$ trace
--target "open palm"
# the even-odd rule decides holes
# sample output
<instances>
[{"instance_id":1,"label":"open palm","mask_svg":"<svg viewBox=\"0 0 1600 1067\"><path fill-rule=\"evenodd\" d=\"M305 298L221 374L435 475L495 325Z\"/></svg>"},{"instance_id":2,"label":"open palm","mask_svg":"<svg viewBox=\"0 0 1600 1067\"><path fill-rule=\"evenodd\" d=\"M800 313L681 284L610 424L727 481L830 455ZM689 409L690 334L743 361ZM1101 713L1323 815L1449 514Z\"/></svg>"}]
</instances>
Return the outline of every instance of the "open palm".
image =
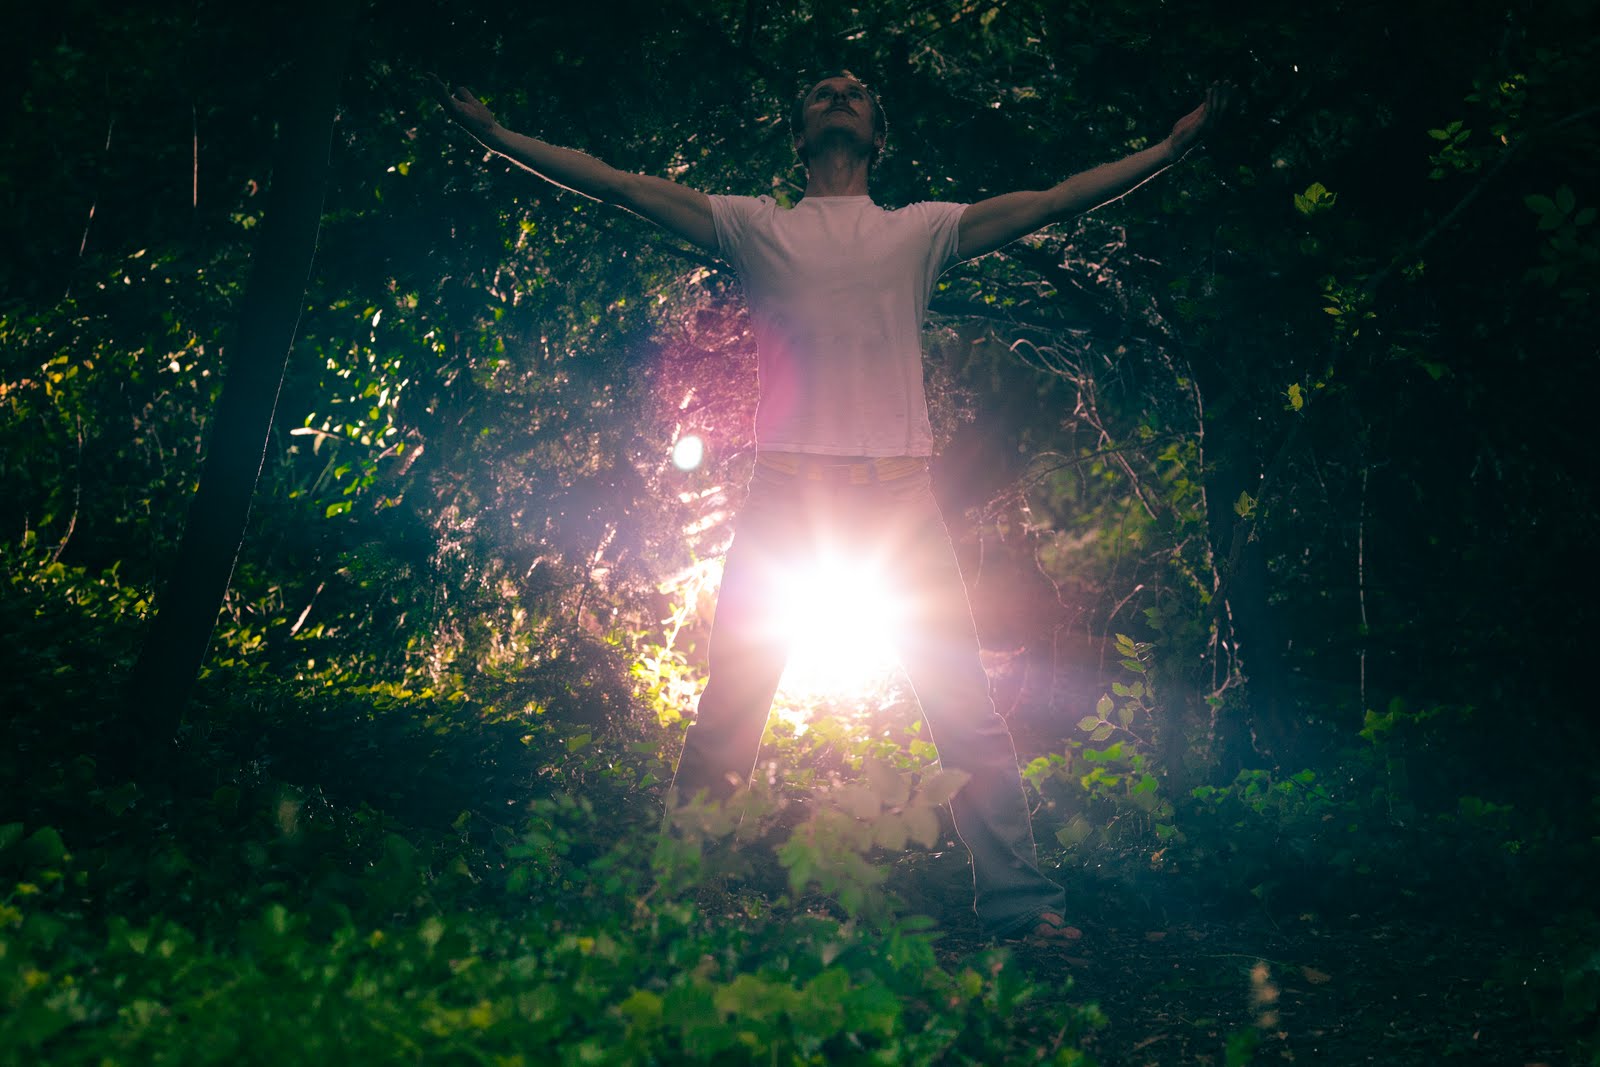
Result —
<instances>
[{"instance_id":1,"label":"open palm","mask_svg":"<svg viewBox=\"0 0 1600 1067\"><path fill-rule=\"evenodd\" d=\"M452 118L470 132L480 135L494 128L498 123L489 108L464 87L457 87L453 90L436 75L429 74L435 95L441 105Z\"/></svg>"},{"instance_id":2,"label":"open palm","mask_svg":"<svg viewBox=\"0 0 1600 1067\"><path fill-rule=\"evenodd\" d=\"M1208 88L1204 102L1193 111L1182 117L1175 123L1169 136L1169 140L1179 156L1193 147L1228 112L1233 86L1223 83L1215 83Z\"/></svg>"}]
</instances>

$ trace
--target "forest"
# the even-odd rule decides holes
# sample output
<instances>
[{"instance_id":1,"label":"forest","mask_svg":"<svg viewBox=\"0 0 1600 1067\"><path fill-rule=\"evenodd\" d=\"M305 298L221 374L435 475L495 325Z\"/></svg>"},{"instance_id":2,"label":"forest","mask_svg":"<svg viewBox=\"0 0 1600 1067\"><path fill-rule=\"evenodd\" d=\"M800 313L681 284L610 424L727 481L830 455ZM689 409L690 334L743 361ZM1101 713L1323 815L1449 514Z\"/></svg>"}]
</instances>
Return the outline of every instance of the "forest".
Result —
<instances>
[{"instance_id":1,"label":"forest","mask_svg":"<svg viewBox=\"0 0 1600 1067\"><path fill-rule=\"evenodd\" d=\"M0 151L0 1064L1422 1064L1600 1064L1600 721L1583 670L1600 634L1600 589L1585 564L1600 518L1584 412L1600 393L1600 14L1593 0L1176 4L1153 0L608 0L588 5L379 0L276 4L66 1L10 13ZM754 464L755 348L739 279L727 265L628 213L556 187L488 152L444 115L427 75L470 87L512 128L705 191L800 200L805 180L785 118L798 92L843 67L879 92L890 130L872 193L886 207L1037 189L1154 144L1219 81L1234 86L1232 114L1183 160L1121 199L944 273L924 333L937 492L971 598L992 692L1014 735L1041 858L1085 938L1069 947L988 941L972 915L972 873L946 803L958 788L852 582L820 591L779 693L749 790L663 827L663 801L702 685L719 568Z\"/></svg>"}]
</instances>

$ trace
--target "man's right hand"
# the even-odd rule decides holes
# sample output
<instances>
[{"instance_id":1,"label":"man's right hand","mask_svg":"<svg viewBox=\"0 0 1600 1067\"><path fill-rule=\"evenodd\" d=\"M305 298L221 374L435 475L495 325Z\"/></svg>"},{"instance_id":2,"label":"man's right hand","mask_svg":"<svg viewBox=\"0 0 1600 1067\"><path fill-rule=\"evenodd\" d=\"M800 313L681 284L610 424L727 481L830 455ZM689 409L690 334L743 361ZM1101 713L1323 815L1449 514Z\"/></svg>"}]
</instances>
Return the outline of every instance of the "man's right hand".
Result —
<instances>
[{"instance_id":1,"label":"man's right hand","mask_svg":"<svg viewBox=\"0 0 1600 1067\"><path fill-rule=\"evenodd\" d=\"M490 110L464 87L451 88L436 75L429 74L434 94L449 116L491 150L555 184L593 198L627 208L705 250L717 251L716 233L709 199L703 194L669 180L619 171L585 153L552 145L502 127Z\"/></svg>"},{"instance_id":2,"label":"man's right hand","mask_svg":"<svg viewBox=\"0 0 1600 1067\"><path fill-rule=\"evenodd\" d=\"M429 73L429 77L437 100L451 118L480 140L485 140L499 127L493 113L464 87L456 87L453 91L439 76Z\"/></svg>"}]
</instances>

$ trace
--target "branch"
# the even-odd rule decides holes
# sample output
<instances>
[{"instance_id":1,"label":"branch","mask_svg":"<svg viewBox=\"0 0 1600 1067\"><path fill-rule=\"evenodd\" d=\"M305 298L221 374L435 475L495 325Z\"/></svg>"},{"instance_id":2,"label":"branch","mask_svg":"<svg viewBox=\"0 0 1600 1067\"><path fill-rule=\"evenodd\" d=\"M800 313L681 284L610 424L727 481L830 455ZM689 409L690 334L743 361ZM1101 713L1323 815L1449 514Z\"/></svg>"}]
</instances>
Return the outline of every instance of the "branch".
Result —
<instances>
[{"instance_id":1,"label":"branch","mask_svg":"<svg viewBox=\"0 0 1600 1067\"><path fill-rule=\"evenodd\" d=\"M1410 262L1456 221L1520 152L1523 147L1566 126L1600 113L1600 104L1578 111L1521 138L1496 160L1494 164L1480 175L1479 179L1441 219L1385 267L1371 276L1363 287L1363 295L1370 299L1392 275L1400 264Z\"/></svg>"}]
</instances>

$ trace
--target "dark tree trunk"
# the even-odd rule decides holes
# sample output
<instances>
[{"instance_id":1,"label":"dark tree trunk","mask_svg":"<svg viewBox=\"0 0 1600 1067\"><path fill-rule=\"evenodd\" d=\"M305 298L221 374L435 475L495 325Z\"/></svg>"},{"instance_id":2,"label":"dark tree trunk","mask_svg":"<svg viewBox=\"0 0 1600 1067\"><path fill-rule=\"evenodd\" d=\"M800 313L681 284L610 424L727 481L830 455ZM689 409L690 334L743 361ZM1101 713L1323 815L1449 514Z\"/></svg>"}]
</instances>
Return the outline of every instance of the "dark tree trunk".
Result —
<instances>
[{"instance_id":1,"label":"dark tree trunk","mask_svg":"<svg viewBox=\"0 0 1600 1067\"><path fill-rule=\"evenodd\" d=\"M176 562L129 683L137 748L163 750L172 739L203 661L241 547L291 346L297 329L320 224L338 95L356 14L356 0L337 0L311 21L316 31L300 34L299 51L285 81L270 192L229 352L225 383L212 422L209 444Z\"/></svg>"},{"instance_id":2,"label":"dark tree trunk","mask_svg":"<svg viewBox=\"0 0 1600 1067\"><path fill-rule=\"evenodd\" d=\"M1209 521L1214 553L1224 564L1224 605L1217 621L1224 640L1233 645L1246 682L1246 702L1228 701L1213 714L1211 743L1214 778L1230 782L1241 770L1283 757L1292 702L1288 693L1283 626L1270 602L1271 588L1266 552L1259 539L1251 537L1236 554L1234 542L1241 533L1232 505L1242 491L1257 495L1261 485L1260 469L1249 456L1232 456L1219 461L1208 479L1207 491L1212 510Z\"/></svg>"}]
</instances>

